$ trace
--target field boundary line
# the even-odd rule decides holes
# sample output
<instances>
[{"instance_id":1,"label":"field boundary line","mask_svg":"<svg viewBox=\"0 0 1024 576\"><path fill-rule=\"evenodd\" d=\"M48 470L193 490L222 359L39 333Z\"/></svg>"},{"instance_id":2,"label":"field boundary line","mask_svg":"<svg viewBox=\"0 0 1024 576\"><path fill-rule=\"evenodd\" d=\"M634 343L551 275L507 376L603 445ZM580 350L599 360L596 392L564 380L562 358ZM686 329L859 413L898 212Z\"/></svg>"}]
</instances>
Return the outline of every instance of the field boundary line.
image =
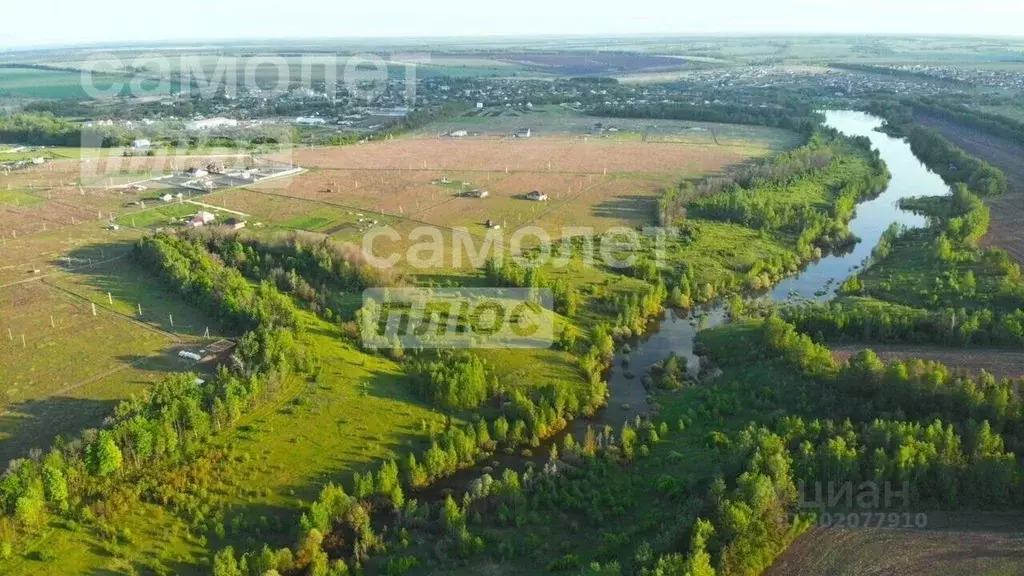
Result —
<instances>
[{"instance_id":1,"label":"field boundary line","mask_svg":"<svg viewBox=\"0 0 1024 576\"><path fill-rule=\"evenodd\" d=\"M128 251L117 256L104 260L95 262L91 264L87 264L73 268L62 268L56 271L50 273L12 282L6 284L0 285L0 289L35 281L41 281L45 279L61 273L72 272L116 261L121 259L128 255Z\"/></svg>"},{"instance_id":2,"label":"field boundary line","mask_svg":"<svg viewBox=\"0 0 1024 576\"><path fill-rule=\"evenodd\" d=\"M320 204L337 208L379 215L385 217L393 218L436 228L447 230L454 233L467 234L471 236L483 239L484 237L467 230L468 231L457 230L450 227L438 225L404 215L398 215L386 213L371 209L362 208L344 204L336 203L325 200L299 197L248 188L241 188L243 191L289 199ZM442 205L446 202L441 202L434 206ZM319 232L305 230L308 232L320 233Z\"/></svg>"},{"instance_id":3,"label":"field boundary line","mask_svg":"<svg viewBox=\"0 0 1024 576\"><path fill-rule=\"evenodd\" d=\"M60 286L41 280L42 284L87 303L92 304L109 312L114 315L130 322L138 326L163 336L167 338L176 344L181 344L185 342L181 337L145 322L136 319L130 316L117 311L107 306L97 303L86 297Z\"/></svg>"},{"instance_id":4,"label":"field boundary line","mask_svg":"<svg viewBox=\"0 0 1024 576\"><path fill-rule=\"evenodd\" d=\"M221 207L211 204L190 200L185 200L185 204L186 203L202 207L220 211L239 216L245 217L249 217L250 215L245 213Z\"/></svg>"}]
</instances>

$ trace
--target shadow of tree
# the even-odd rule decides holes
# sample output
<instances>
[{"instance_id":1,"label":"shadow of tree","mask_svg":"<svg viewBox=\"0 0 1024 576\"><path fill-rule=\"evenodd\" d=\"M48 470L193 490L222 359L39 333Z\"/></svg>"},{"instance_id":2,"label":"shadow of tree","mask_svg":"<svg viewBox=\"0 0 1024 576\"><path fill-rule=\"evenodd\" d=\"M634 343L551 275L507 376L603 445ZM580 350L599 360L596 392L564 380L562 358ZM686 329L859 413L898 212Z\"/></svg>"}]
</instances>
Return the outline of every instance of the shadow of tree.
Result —
<instances>
[{"instance_id":1,"label":"shadow of tree","mask_svg":"<svg viewBox=\"0 0 1024 576\"><path fill-rule=\"evenodd\" d=\"M137 264L131 257L132 243L122 242L103 246L103 254L109 258L105 261L95 260L99 246L86 246L68 253L72 265L68 271L72 284L78 284L99 297L97 301L100 305L109 306L105 296L110 293L116 311L130 318L144 322L165 331L188 336L201 337L209 329L212 336L224 333L215 317L199 310L186 301L176 292L168 288L153 272ZM67 268L67 260L58 260L51 263ZM117 260L109 260L111 252L120 255ZM142 316L137 312L141 306Z\"/></svg>"},{"instance_id":2,"label":"shadow of tree","mask_svg":"<svg viewBox=\"0 0 1024 576\"><path fill-rule=\"evenodd\" d=\"M635 196L619 196L603 201L593 206L591 210L592 215L603 218L616 219L627 219L635 221L639 224L647 223L653 225L657 223L657 199L653 197Z\"/></svg>"},{"instance_id":3,"label":"shadow of tree","mask_svg":"<svg viewBox=\"0 0 1024 576\"><path fill-rule=\"evenodd\" d=\"M45 451L49 449L58 435L74 436L84 428L98 425L110 414L117 403L117 400L101 400L55 396L44 399L27 401L11 406L0 415L0 435L4 438L0 443L0 462L27 456L30 450L37 448Z\"/></svg>"}]
</instances>

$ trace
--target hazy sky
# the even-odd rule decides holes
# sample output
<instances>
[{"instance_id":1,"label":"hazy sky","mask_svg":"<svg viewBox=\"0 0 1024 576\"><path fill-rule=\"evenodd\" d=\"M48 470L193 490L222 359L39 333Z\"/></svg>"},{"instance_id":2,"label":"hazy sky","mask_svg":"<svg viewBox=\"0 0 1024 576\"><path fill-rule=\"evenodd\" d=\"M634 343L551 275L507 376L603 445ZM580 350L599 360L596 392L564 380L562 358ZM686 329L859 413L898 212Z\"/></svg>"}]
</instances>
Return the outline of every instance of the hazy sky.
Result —
<instances>
[{"instance_id":1,"label":"hazy sky","mask_svg":"<svg viewBox=\"0 0 1024 576\"><path fill-rule=\"evenodd\" d=\"M66 44L126 41L254 38L591 34L688 33L918 33L988 35L1024 35L1024 3L1017 0L802 0L629 0L625 1L587 0L393 0L372 2L343 0L174 0L167 2L126 2L122 0L53 0L39 4L18 0L5 0L0 11L0 47L56 43Z\"/></svg>"}]
</instances>

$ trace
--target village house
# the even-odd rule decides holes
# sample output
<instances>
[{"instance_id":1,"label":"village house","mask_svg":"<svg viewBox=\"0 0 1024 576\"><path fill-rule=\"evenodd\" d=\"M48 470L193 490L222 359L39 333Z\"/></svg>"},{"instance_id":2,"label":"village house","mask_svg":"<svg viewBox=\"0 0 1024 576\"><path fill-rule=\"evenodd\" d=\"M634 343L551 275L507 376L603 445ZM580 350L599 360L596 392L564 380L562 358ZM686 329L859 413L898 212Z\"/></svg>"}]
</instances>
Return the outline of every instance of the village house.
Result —
<instances>
[{"instance_id":1,"label":"village house","mask_svg":"<svg viewBox=\"0 0 1024 576\"><path fill-rule=\"evenodd\" d=\"M200 227L215 221L216 217L213 213L202 211L193 216L189 221L189 225L196 227Z\"/></svg>"},{"instance_id":2,"label":"village house","mask_svg":"<svg viewBox=\"0 0 1024 576\"><path fill-rule=\"evenodd\" d=\"M233 218L229 218L224 222L224 226L232 230L238 230L242 229L246 227L247 223L246 221Z\"/></svg>"},{"instance_id":3,"label":"village house","mask_svg":"<svg viewBox=\"0 0 1024 576\"><path fill-rule=\"evenodd\" d=\"M527 195L527 199L535 201L548 201L548 195L538 190L533 190Z\"/></svg>"},{"instance_id":4,"label":"village house","mask_svg":"<svg viewBox=\"0 0 1024 576\"><path fill-rule=\"evenodd\" d=\"M477 189L473 189L464 193L464 196L474 198L486 198L489 196L489 192L485 190Z\"/></svg>"}]
</instances>

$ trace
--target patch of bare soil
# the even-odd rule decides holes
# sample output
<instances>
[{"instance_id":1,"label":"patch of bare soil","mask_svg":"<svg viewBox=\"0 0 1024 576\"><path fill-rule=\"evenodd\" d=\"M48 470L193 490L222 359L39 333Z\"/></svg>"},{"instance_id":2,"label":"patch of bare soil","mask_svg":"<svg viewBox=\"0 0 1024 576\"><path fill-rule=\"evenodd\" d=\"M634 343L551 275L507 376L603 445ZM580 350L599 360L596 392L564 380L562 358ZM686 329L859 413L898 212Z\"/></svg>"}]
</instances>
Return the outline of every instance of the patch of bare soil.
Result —
<instances>
[{"instance_id":1,"label":"patch of bare soil","mask_svg":"<svg viewBox=\"0 0 1024 576\"><path fill-rule=\"evenodd\" d=\"M1007 175L1009 186L1009 192L1001 197L985 200L991 207L991 222L990 231L983 240L984 244L1001 248L1007 251L1019 262L1024 262L1024 170L1024 148L1015 143L993 136L969 127L960 126L949 121L926 116L916 116L915 122L938 131L946 138L969 153L988 162L1004 171Z\"/></svg>"},{"instance_id":2,"label":"patch of bare soil","mask_svg":"<svg viewBox=\"0 0 1024 576\"><path fill-rule=\"evenodd\" d=\"M1018 514L954 513L928 513L926 529L856 528L815 528L799 538L782 554L765 574L771 576L866 576L870 575L941 576L1024 575L1024 518Z\"/></svg>"},{"instance_id":3,"label":"patch of bare soil","mask_svg":"<svg viewBox=\"0 0 1024 576\"><path fill-rule=\"evenodd\" d=\"M939 362L956 371L961 371L974 375L984 370L999 378L1024 378L1024 351L908 345L859 344L831 346L833 356L840 360L845 360L864 349L872 349L886 362L895 359L907 360L912 359Z\"/></svg>"}]
</instances>

